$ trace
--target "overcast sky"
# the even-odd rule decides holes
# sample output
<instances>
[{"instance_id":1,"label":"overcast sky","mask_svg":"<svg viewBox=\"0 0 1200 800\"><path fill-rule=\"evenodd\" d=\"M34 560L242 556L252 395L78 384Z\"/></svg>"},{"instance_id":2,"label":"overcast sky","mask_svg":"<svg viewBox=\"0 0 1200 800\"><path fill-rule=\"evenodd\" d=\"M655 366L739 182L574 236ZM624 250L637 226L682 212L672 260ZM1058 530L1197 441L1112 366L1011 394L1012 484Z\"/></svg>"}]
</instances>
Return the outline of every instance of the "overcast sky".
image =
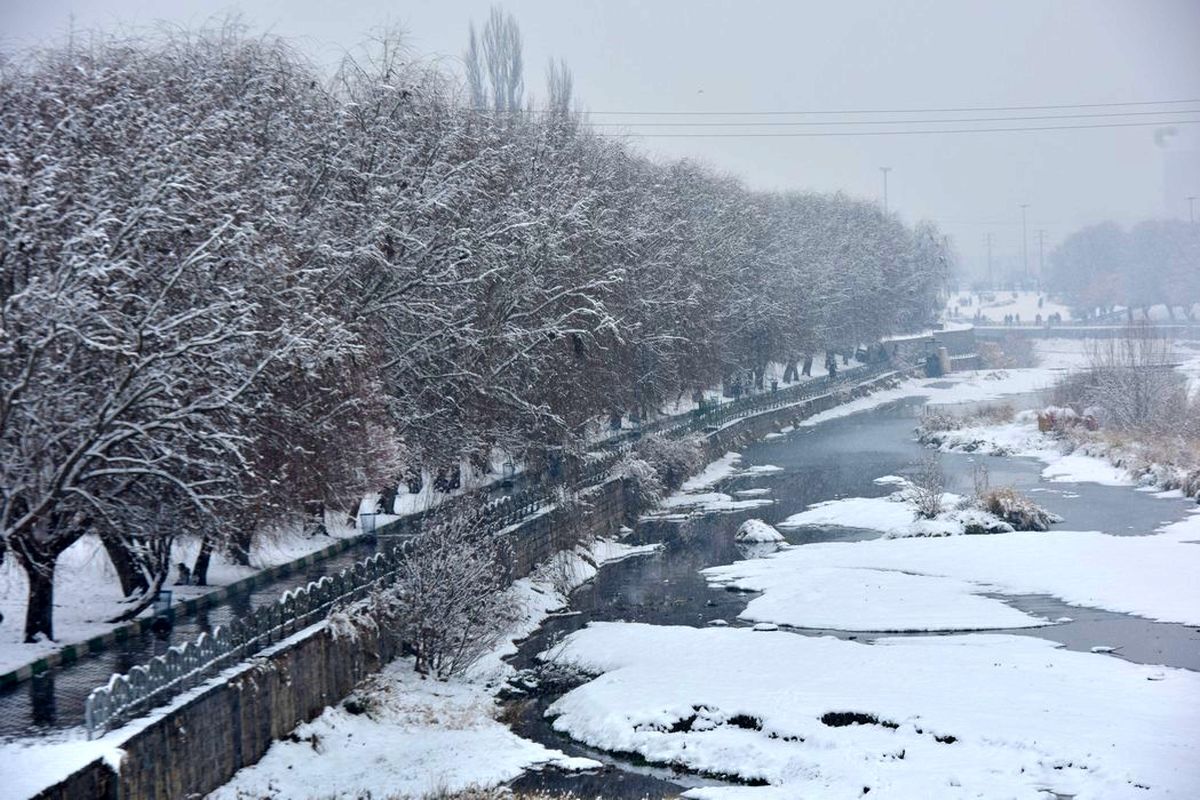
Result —
<instances>
[{"instance_id":1,"label":"overcast sky","mask_svg":"<svg viewBox=\"0 0 1200 800\"><path fill-rule=\"evenodd\" d=\"M930 0L918 2L627 0L509 0L502 5L518 18L525 38L528 88L539 94L548 57L565 57L574 71L578 98L594 122L816 122L843 118L824 116L623 116L603 112L748 112L937 109L1200 100L1200 0ZM1200 195L1200 124L1166 124L1166 120L1200 120L1200 104L905 115L871 113L852 118L885 123L854 126L857 131L1164 122L1159 126L1006 133L812 137L630 138L646 153L697 157L758 187L839 191L879 200L882 192L881 166L889 166L889 206L907 220L934 219L950 234L968 266L982 263L985 234L992 233L997 264L1022 257L1021 203L1028 203L1029 259L1036 268L1038 230L1045 230L1046 248L1078 226L1108 218L1127 223L1150 217L1188 217L1188 195ZM162 19L195 27L227 12L239 12L250 28L291 38L321 63L329 64L383 25L400 25L417 54L446 57L456 69L470 20L483 21L489 0L243 0L233 3L189 0L0 0L0 42L10 50L61 38L73 15L76 29L140 26ZM1174 108L1194 113L960 124L890 124L893 119L1079 115ZM847 126L624 128L627 133L761 133L843 131Z\"/></svg>"}]
</instances>

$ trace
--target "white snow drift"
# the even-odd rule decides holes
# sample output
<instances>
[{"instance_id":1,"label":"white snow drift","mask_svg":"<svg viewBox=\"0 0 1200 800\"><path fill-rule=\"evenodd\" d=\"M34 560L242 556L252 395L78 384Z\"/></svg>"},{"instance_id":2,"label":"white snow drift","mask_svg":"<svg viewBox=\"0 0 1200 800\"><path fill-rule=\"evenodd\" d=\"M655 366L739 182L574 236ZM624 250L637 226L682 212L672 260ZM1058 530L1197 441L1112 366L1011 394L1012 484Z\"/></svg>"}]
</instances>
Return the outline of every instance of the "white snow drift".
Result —
<instances>
[{"instance_id":1,"label":"white snow drift","mask_svg":"<svg viewBox=\"0 0 1200 800\"><path fill-rule=\"evenodd\" d=\"M861 798L866 792L886 798L1046 798L1049 791L1082 798L1194 798L1200 790L1200 716L1195 709L1200 676L1189 671L1136 665L1106 656L1066 651L1045 640L1004 634L882 639L873 645L778 632L597 622L571 636L551 657L600 676L562 696L550 709L555 728L595 747L639 754L654 762L683 766L690 770L768 782L767 786L694 789L686 796L702 798Z\"/></svg>"}]
</instances>

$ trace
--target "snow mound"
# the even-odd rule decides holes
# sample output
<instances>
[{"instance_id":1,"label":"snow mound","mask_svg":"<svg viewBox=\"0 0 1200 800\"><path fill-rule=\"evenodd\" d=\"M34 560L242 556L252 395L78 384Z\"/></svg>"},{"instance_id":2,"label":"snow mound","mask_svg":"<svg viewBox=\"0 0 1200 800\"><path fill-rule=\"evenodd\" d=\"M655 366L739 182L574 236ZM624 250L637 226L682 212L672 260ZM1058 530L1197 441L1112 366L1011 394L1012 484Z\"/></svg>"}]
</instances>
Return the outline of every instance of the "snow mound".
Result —
<instances>
[{"instance_id":1,"label":"snow mound","mask_svg":"<svg viewBox=\"0 0 1200 800\"><path fill-rule=\"evenodd\" d=\"M769 543L785 541L785 537L769 524L759 519L749 519L742 523L737 530L735 537L738 542L759 543Z\"/></svg>"}]
</instances>

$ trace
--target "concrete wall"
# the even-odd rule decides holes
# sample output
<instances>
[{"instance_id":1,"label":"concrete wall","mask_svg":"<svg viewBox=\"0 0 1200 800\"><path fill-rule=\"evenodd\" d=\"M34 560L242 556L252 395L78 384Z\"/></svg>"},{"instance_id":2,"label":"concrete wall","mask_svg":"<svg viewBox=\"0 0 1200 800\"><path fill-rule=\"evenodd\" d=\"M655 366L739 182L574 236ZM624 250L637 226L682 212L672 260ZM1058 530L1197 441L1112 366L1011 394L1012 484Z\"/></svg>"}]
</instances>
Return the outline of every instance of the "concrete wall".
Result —
<instances>
[{"instance_id":1,"label":"concrete wall","mask_svg":"<svg viewBox=\"0 0 1200 800\"><path fill-rule=\"evenodd\" d=\"M924 334L905 337L891 338L881 343L885 351L896 363L923 364L926 358L936 353L939 347L945 347L951 358L977 353L975 331L974 327L958 330L937 330Z\"/></svg>"},{"instance_id":2,"label":"concrete wall","mask_svg":"<svg viewBox=\"0 0 1200 800\"><path fill-rule=\"evenodd\" d=\"M897 372L884 374L854 387L815 397L801 403L773 410L739 420L709 435L706 439L707 456L713 459L787 426L796 424L816 414L875 391L895 384L901 375Z\"/></svg>"},{"instance_id":3,"label":"concrete wall","mask_svg":"<svg viewBox=\"0 0 1200 800\"><path fill-rule=\"evenodd\" d=\"M312 720L328 706L340 702L362 681L400 653L400 644L385 633L367 633L364 641L336 640L323 628L314 634L280 646L270 654L254 659L244 670L144 726L121 745L126 754L119 775L99 759L36 796L36 800L146 800L200 797L228 781L238 769L257 762L276 739L284 738L301 723ZM512 578L522 577L557 551L585 537L611 535L636 511L628 507L624 481L612 479L581 494L580 506L549 510L506 531ZM711 458L839 404L896 382L895 372L856 387L736 421L705 437L706 454Z\"/></svg>"},{"instance_id":4,"label":"concrete wall","mask_svg":"<svg viewBox=\"0 0 1200 800\"><path fill-rule=\"evenodd\" d=\"M510 577L516 579L530 574L536 566L554 554L583 540L615 535L621 526L630 520L633 510L627 508L624 482L617 477L581 493L578 506L548 510L504 532L508 559Z\"/></svg>"},{"instance_id":5,"label":"concrete wall","mask_svg":"<svg viewBox=\"0 0 1200 800\"><path fill-rule=\"evenodd\" d=\"M361 640L334 639L325 628L312 635L279 646L273 654L256 659L230 680L212 687L132 735L121 746L126 753L118 776L102 761L93 762L63 782L38 794L35 800L81 800L93 798L112 800L201 797L224 783L241 767L258 762L273 742L288 735L299 724L317 717L326 707L346 697L360 681L399 654L399 643L386 634L366 632Z\"/></svg>"},{"instance_id":6,"label":"concrete wall","mask_svg":"<svg viewBox=\"0 0 1200 800\"><path fill-rule=\"evenodd\" d=\"M1008 326L980 327L976 329L977 336L981 339L996 341L1006 339L1010 337L1034 339L1046 338L1055 339L1100 339L1119 338L1129 335L1130 328L1123 326L1105 326L1064 325L1060 326ZM1200 339L1200 325L1170 324L1156 324L1153 328L1153 334L1180 340L1193 340Z\"/></svg>"}]
</instances>

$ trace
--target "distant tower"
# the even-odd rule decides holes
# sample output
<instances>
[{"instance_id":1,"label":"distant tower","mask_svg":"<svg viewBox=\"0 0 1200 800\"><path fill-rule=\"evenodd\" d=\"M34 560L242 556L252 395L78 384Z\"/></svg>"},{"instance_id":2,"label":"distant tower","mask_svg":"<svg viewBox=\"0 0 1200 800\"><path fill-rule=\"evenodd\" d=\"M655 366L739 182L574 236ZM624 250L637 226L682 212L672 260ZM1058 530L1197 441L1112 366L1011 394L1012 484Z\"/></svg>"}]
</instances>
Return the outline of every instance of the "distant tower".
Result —
<instances>
[{"instance_id":1,"label":"distant tower","mask_svg":"<svg viewBox=\"0 0 1200 800\"><path fill-rule=\"evenodd\" d=\"M1155 131L1155 140L1163 157L1162 211L1166 216L1178 219L1188 219L1191 212L1188 197L1200 194L1200 132L1193 130L1191 126L1166 126Z\"/></svg>"}]
</instances>

